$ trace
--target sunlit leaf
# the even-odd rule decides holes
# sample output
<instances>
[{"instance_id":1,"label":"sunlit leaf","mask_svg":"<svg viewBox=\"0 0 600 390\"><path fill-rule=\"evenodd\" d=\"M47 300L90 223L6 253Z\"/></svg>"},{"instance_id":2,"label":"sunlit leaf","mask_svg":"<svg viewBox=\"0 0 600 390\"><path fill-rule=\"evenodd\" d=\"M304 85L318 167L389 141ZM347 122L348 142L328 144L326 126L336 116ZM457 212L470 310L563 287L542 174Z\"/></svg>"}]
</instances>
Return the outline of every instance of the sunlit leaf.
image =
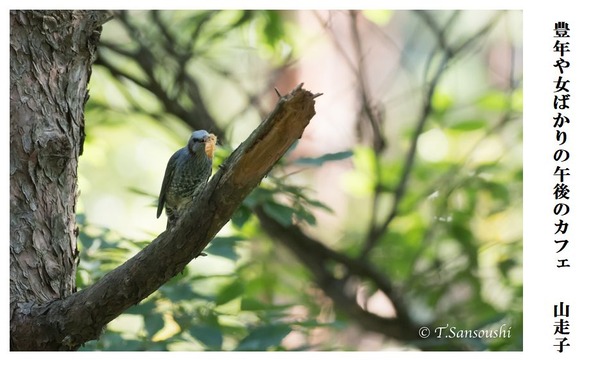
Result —
<instances>
[{"instance_id":1,"label":"sunlit leaf","mask_svg":"<svg viewBox=\"0 0 600 390\"><path fill-rule=\"evenodd\" d=\"M436 90L432 97L432 101L431 103L434 110L437 114L441 114L445 112L453 106L454 100L450 94L437 90Z\"/></svg>"},{"instance_id":2,"label":"sunlit leaf","mask_svg":"<svg viewBox=\"0 0 600 390\"><path fill-rule=\"evenodd\" d=\"M473 120L468 120L452 124L448 127L453 130L464 131L468 131L479 130L484 128L487 126L487 122L483 120L479 120L475 119Z\"/></svg>"},{"instance_id":3,"label":"sunlit leaf","mask_svg":"<svg viewBox=\"0 0 600 390\"><path fill-rule=\"evenodd\" d=\"M512 109L519 111L523 111L523 93L522 89L517 89L513 94L511 99L511 103Z\"/></svg>"},{"instance_id":4,"label":"sunlit leaf","mask_svg":"<svg viewBox=\"0 0 600 390\"><path fill-rule=\"evenodd\" d=\"M493 90L488 92L482 97L478 100L477 105L481 108L486 110L495 111L502 111L506 110L509 105L509 100L506 94L500 91Z\"/></svg>"},{"instance_id":5,"label":"sunlit leaf","mask_svg":"<svg viewBox=\"0 0 600 390\"><path fill-rule=\"evenodd\" d=\"M354 195L359 196L366 196L371 194L375 185L375 169L377 162L374 150L372 148L361 146L355 147L352 160L356 169L349 172L343 176L342 181L345 188Z\"/></svg>"},{"instance_id":6,"label":"sunlit leaf","mask_svg":"<svg viewBox=\"0 0 600 390\"><path fill-rule=\"evenodd\" d=\"M362 12L365 17L374 23L382 26L387 24L391 19L394 14L393 10L370 9L366 9L362 11Z\"/></svg>"}]
</instances>

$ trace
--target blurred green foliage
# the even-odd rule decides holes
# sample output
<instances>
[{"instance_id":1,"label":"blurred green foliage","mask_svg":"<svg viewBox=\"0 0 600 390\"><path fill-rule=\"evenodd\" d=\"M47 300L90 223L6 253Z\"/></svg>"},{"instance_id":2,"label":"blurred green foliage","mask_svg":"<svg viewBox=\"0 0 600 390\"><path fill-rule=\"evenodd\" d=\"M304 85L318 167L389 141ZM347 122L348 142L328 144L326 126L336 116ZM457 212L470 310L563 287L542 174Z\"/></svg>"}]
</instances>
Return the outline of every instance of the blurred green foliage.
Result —
<instances>
[{"instance_id":1,"label":"blurred green foliage","mask_svg":"<svg viewBox=\"0 0 600 390\"><path fill-rule=\"evenodd\" d=\"M365 141L316 155L295 155L300 147L288 153L261 185L247 198L229 223L204 251L209 255L193 260L182 273L111 323L99 340L87 343L82 350L340 350L397 348L501 350L522 350L522 97L520 61L520 12L438 12L420 13L386 11L365 13L364 23L384 41L387 34L403 35L403 47L389 88L377 99L389 114L378 122L388 143L382 151ZM155 201L168 155L181 146L194 128L198 104L205 104L210 129L223 137L214 163L215 169L272 107L271 100L262 97L284 70L293 69L306 56L319 56L308 48L320 35L336 41L333 22L313 33L304 23L310 12L300 16L294 11L144 11L123 13L103 29L99 60L92 77L86 116L86 144L80 167L79 253L78 288L86 288L141 249L164 228L164 220L154 221ZM481 339L414 339L407 343L377 337L377 329L360 330L349 313L337 310L331 298L316 287L311 273L284 248L263 232L253 211L258 207L283 226L299 226L341 253L371 264L400 289L415 323L468 329L497 329L503 324L511 328L511 338ZM319 171L335 164L351 168L329 185L339 182L343 208L323 201ZM473 48L458 56L458 49L440 69L443 74L429 100L426 93L435 64L444 62L440 44L457 47L473 38ZM356 274L357 298L377 306L378 286ZM365 251L365 239L373 226L386 226L379 238ZM496 51L515 55L503 65L513 67L508 71L492 63ZM408 172L410 176L405 190L398 196L399 181ZM412 142L416 148L414 162L407 158ZM317 103L317 115L330 109ZM311 90L328 93L316 85L310 85ZM486 22L495 28L481 33ZM320 225L323 217L336 224ZM418 114L426 113L420 128ZM364 109L349 114L363 116Z\"/></svg>"}]
</instances>

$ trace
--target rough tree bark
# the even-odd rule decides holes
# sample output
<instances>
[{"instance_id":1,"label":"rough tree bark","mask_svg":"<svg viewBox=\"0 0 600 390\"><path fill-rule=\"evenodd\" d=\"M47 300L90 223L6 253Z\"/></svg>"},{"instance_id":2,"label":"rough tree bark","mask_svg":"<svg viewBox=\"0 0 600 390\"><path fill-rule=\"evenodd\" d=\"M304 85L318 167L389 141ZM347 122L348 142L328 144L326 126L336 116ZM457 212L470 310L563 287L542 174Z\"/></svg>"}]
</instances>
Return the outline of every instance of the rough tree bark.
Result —
<instances>
[{"instance_id":1,"label":"rough tree bark","mask_svg":"<svg viewBox=\"0 0 600 390\"><path fill-rule=\"evenodd\" d=\"M84 137L84 124L83 109L87 96L87 85L91 72L91 66L102 24L110 18L109 12L59 11L11 11L10 20L10 206L10 297L11 317L18 305L26 302L39 303L64 298L72 293L75 287L75 275L77 258L75 212L78 156L82 153Z\"/></svg>"},{"instance_id":2,"label":"rough tree bark","mask_svg":"<svg viewBox=\"0 0 600 390\"><path fill-rule=\"evenodd\" d=\"M178 273L195 258L225 224L242 201L271 169L276 162L302 133L314 114L314 99L318 96L299 87L280 99L272 113L225 162L177 225L162 234L135 256L108 274L88 289L73 293L76 256L74 210L76 194L77 159L82 150L83 138L83 106L87 97L86 87L100 24L106 20L102 13L56 12L12 12L11 17L11 261L11 350L76 350L86 341L97 338L105 325L129 307L137 303Z\"/></svg>"}]
</instances>

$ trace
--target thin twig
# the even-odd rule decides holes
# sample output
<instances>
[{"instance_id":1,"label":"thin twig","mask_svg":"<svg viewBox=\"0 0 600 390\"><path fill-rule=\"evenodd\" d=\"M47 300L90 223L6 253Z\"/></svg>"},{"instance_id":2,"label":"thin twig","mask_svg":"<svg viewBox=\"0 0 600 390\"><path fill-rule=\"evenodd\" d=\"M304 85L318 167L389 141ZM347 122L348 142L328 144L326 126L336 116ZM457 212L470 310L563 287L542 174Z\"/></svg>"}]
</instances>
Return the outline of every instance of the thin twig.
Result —
<instances>
[{"instance_id":1,"label":"thin twig","mask_svg":"<svg viewBox=\"0 0 600 390\"><path fill-rule=\"evenodd\" d=\"M453 16L443 29L439 29L427 12L419 12L418 14L422 16L428 26L432 27L438 40L438 48L442 50L442 58L437 67L433 76L429 82L424 98L424 103L417 122L405 160L404 167L401 177L393 192L393 206L379 226L372 225L367 234L366 240L360 253L358 259L366 259L369 253L379 240L386 232L389 225L397 215L409 181L415 161L418 139L424 130L426 122L432 111L432 97L449 62L456 58L458 54L470 47L476 40L488 33L498 20L500 14L496 14L494 18L481 29L468 38L456 47L449 46L444 37L443 31L448 28L455 19ZM427 68L432 62L438 51L434 50L430 55Z\"/></svg>"}]
</instances>

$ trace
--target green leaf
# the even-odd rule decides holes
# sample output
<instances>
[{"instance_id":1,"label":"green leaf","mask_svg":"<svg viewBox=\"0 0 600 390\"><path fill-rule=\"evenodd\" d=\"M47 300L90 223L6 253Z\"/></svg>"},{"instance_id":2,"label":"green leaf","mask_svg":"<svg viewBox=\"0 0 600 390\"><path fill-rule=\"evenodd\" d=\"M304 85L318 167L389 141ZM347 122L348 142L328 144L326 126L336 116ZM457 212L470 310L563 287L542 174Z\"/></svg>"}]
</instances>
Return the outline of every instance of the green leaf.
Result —
<instances>
[{"instance_id":1,"label":"green leaf","mask_svg":"<svg viewBox=\"0 0 600 390\"><path fill-rule=\"evenodd\" d=\"M508 258L501 261L497 264L497 266L504 279L509 279L509 272L518 267L518 263L512 258Z\"/></svg>"},{"instance_id":2,"label":"green leaf","mask_svg":"<svg viewBox=\"0 0 600 390\"><path fill-rule=\"evenodd\" d=\"M274 10L264 11L265 21L263 31L267 43L273 48L279 40L284 38L284 30L283 21L279 11Z\"/></svg>"},{"instance_id":3,"label":"green leaf","mask_svg":"<svg viewBox=\"0 0 600 390\"><path fill-rule=\"evenodd\" d=\"M349 172L342 177L342 182L345 189L352 194L356 196L362 197L371 195L375 187L375 183L376 179L375 175L377 164L377 157L373 149L365 146L358 145L354 148L353 161L355 169Z\"/></svg>"},{"instance_id":4,"label":"green leaf","mask_svg":"<svg viewBox=\"0 0 600 390\"><path fill-rule=\"evenodd\" d=\"M454 100L451 95L443 92L437 91L433 94L431 103L433 108L436 113L440 114L445 112L454 105Z\"/></svg>"},{"instance_id":5,"label":"green leaf","mask_svg":"<svg viewBox=\"0 0 600 390\"><path fill-rule=\"evenodd\" d=\"M198 325L194 325L188 330L190 335L210 349L215 350L219 350L222 348L223 338L221 331L217 328L212 326Z\"/></svg>"},{"instance_id":6,"label":"green leaf","mask_svg":"<svg viewBox=\"0 0 600 390\"><path fill-rule=\"evenodd\" d=\"M189 284L185 283L178 284L172 284L174 285L167 284L163 285L160 290L169 300L174 301L178 301L195 299L200 298L206 298L197 293L193 290Z\"/></svg>"},{"instance_id":7,"label":"green leaf","mask_svg":"<svg viewBox=\"0 0 600 390\"><path fill-rule=\"evenodd\" d=\"M316 225L316 219L314 215L304 208L301 208L295 213L296 217L300 220L306 221L309 225L313 226Z\"/></svg>"},{"instance_id":8,"label":"green leaf","mask_svg":"<svg viewBox=\"0 0 600 390\"><path fill-rule=\"evenodd\" d=\"M281 224L285 226L290 226L293 221L293 217L295 210L287 206L282 205L278 203L270 202L266 202L263 206L265 212L271 217L277 221Z\"/></svg>"},{"instance_id":9,"label":"green leaf","mask_svg":"<svg viewBox=\"0 0 600 390\"><path fill-rule=\"evenodd\" d=\"M127 309L126 313L128 314L141 315L146 316L153 312L156 307L156 303L153 299L149 299L137 305L135 305Z\"/></svg>"},{"instance_id":10,"label":"green leaf","mask_svg":"<svg viewBox=\"0 0 600 390\"><path fill-rule=\"evenodd\" d=\"M295 164L308 165L319 166L326 162L342 160L353 156L353 151L349 150L335 153L331 153L325 154L321 156L313 158L308 157L306 158L301 158L294 161Z\"/></svg>"},{"instance_id":11,"label":"green leaf","mask_svg":"<svg viewBox=\"0 0 600 390\"><path fill-rule=\"evenodd\" d=\"M308 204L314 207L316 207L324 210L330 213L333 213L333 211L330 207L323 203L319 201L312 199L305 199Z\"/></svg>"},{"instance_id":12,"label":"green leaf","mask_svg":"<svg viewBox=\"0 0 600 390\"><path fill-rule=\"evenodd\" d=\"M257 328L250 332L237 346L236 350L245 351L251 350L256 351L263 351L275 346L279 346L281 342L292 330L289 324L274 324L272 325L268 325Z\"/></svg>"},{"instance_id":13,"label":"green leaf","mask_svg":"<svg viewBox=\"0 0 600 390\"><path fill-rule=\"evenodd\" d=\"M244 205L242 205L235 211L231 219L232 223L238 228L241 229L246 223L252 215L252 213L250 209Z\"/></svg>"},{"instance_id":14,"label":"green leaf","mask_svg":"<svg viewBox=\"0 0 600 390\"><path fill-rule=\"evenodd\" d=\"M505 111L509 106L509 100L506 94L502 92L498 91L491 91L482 97L478 100L477 105L482 109L493 111Z\"/></svg>"},{"instance_id":15,"label":"green leaf","mask_svg":"<svg viewBox=\"0 0 600 390\"><path fill-rule=\"evenodd\" d=\"M467 121L458 122L448 127L452 129L452 130L465 131L470 131L483 129L487 126L487 122L483 120L465 120Z\"/></svg>"},{"instance_id":16,"label":"green leaf","mask_svg":"<svg viewBox=\"0 0 600 390\"><path fill-rule=\"evenodd\" d=\"M505 184L501 184L494 182L489 181L485 181L481 183L481 187L488 190L493 197L500 200L506 204L510 201L510 194L508 189Z\"/></svg>"},{"instance_id":17,"label":"green leaf","mask_svg":"<svg viewBox=\"0 0 600 390\"><path fill-rule=\"evenodd\" d=\"M222 305L240 296L244 293L245 289L244 285L239 281L237 280L232 283L228 285L221 289L216 298L215 303L218 305Z\"/></svg>"},{"instance_id":18,"label":"green leaf","mask_svg":"<svg viewBox=\"0 0 600 390\"><path fill-rule=\"evenodd\" d=\"M162 314L157 313L144 317L144 327L146 331L149 338L150 338L164 327L165 322L164 321Z\"/></svg>"},{"instance_id":19,"label":"green leaf","mask_svg":"<svg viewBox=\"0 0 600 390\"><path fill-rule=\"evenodd\" d=\"M247 196L243 203L245 207L252 208L258 205L266 202L272 198L272 191L262 187L257 187Z\"/></svg>"},{"instance_id":20,"label":"green leaf","mask_svg":"<svg viewBox=\"0 0 600 390\"><path fill-rule=\"evenodd\" d=\"M240 310L245 311L254 311L265 310L267 309L267 305L266 305L260 301L254 298L243 297L241 303Z\"/></svg>"},{"instance_id":21,"label":"green leaf","mask_svg":"<svg viewBox=\"0 0 600 390\"><path fill-rule=\"evenodd\" d=\"M216 237L211 241L210 246L206 248L206 252L213 255L219 256L233 260L237 260L239 256L238 255L235 249L237 243L242 239L236 236L230 236L228 237Z\"/></svg>"}]
</instances>

